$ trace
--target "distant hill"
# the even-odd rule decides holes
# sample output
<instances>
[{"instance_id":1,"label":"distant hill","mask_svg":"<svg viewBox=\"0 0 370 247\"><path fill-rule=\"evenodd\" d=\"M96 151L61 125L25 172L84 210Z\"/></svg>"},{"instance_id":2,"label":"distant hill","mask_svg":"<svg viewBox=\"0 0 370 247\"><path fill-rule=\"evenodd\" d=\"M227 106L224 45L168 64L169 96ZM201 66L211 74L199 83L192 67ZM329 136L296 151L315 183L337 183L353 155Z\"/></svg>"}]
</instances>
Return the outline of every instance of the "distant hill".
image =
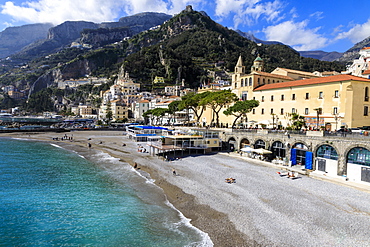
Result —
<instances>
[{"instance_id":1,"label":"distant hill","mask_svg":"<svg viewBox=\"0 0 370 247\"><path fill-rule=\"evenodd\" d=\"M351 48L344 52L342 56L335 61L346 62L348 63L351 62L355 59L358 59L359 57L359 52L362 48L366 47L370 47L370 37L367 38L357 43Z\"/></svg>"},{"instance_id":2,"label":"distant hill","mask_svg":"<svg viewBox=\"0 0 370 247\"><path fill-rule=\"evenodd\" d=\"M48 31L53 25L49 23L47 24L34 24L26 25L15 27L7 27L4 31L0 32L0 58L4 58L20 51L26 46L30 44L39 40L47 38Z\"/></svg>"},{"instance_id":3,"label":"distant hill","mask_svg":"<svg viewBox=\"0 0 370 247\"><path fill-rule=\"evenodd\" d=\"M256 38L253 34L245 32L239 31L241 30L236 30L237 33L246 38L258 44L263 44L268 45L277 44L284 45L283 43L276 41L266 41Z\"/></svg>"},{"instance_id":4,"label":"distant hill","mask_svg":"<svg viewBox=\"0 0 370 247\"><path fill-rule=\"evenodd\" d=\"M84 35L82 42L87 42L92 41L96 47L122 40L123 37L131 36L140 32L161 24L172 16L166 14L160 13L147 12L122 18L117 22L107 22L99 24L83 21L68 21L49 29L46 39L39 40L25 47L18 53L12 56L12 59L19 60L25 62L36 58L40 56L45 56L57 52L66 47L70 46L73 41L79 42L83 31ZM96 36L104 36L102 38ZM102 43L98 42L102 39Z\"/></svg>"},{"instance_id":5,"label":"distant hill","mask_svg":"<svg viewBox=\"0 0 370 247\"><path fill-rule=\"evenodd\" d=\"M316 51L299 51L300 55L304 57L308 57L321 60L324 61L335 61L340 58L343 54L344 53L334 52L327 52L318 50Z\"/></svg>"},{"instance_id":6,"label":"distant hill","mask_svg":"<svg viewBox=\"0 0 370 247\"><path fill-rule=\"evenodd\" d=\"M153 86L152 81L155 76L164 77L166 85L176 84L184 80L185 85L193 88L198 87L200 83L212 81L215 74L230 74L233 70L240 54L248 72L258 54L264 60L266 72L270 72L277 67L307 71L341 71L345 68L342 63L322 61L315 59L301 57L299 53L290 47L280 43L258 44L215 22L204 12L193 11L189 5L185 10L158 25L154 24L150 18L151 14L144 14L149 22L145 25L126 22L123 27L118 27L116 22L112 28L104 28L92 29L96 24L88 22L72 22L64 23L50 30L47 43L42 43L28 50L29 54L38 58L30 61L22 68L16 68L0 76L0 83L5 85L16 82L25 89L29 88L30 94L48 87L54 86L61 80L89 76L106 77L114 80L118 72L122 68L137 82L142 84L142 88L148 90ZM89 51L76 48L68 48L71 41L82 41L94 45ZM149 30L142 31L125 40L120 39L129 32L137 32L132 29L126 29L129 24L133 27L156 27ZM45 54L51 52L47 46L41 44L47 44L60 51L45 57ZM145 24L145 20L139 14L139 21ZM81 29L81 35L75 38ZM64 49L59 47L65 43ZM107 44L99 48L99 44ZM156 22L163 21L159 18ZM102 23L107 26L112 24ZM169 15L163 15L165 19ZM122 33L118 34L121 28Z\"/></svg>"}]
</instances>

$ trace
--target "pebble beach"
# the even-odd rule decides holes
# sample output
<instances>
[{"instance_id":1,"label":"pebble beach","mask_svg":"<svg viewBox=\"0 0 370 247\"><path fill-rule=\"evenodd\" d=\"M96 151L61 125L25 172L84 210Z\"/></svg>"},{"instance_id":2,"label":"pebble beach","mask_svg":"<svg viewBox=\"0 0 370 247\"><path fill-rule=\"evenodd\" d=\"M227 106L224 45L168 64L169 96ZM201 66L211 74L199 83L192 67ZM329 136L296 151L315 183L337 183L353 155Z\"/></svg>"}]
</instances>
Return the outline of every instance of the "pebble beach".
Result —
<instances>
[{"instance_id":1,"label":"pebble beach","mask_svg":"<svg viewBox=\"0 0 370 247\"><path fill-rule=\"evenodd\" d=\"M166 161L159 157L148 153L138 152L138 143L131 141L125 136L123 131L74 131L65 133L9 133L0 135L15 138L22 138L54 143L77 152L88 149L105 152L134 167L136 162L136 168L141 175L154 180L156 185L161 188L169 201L190 220L192 225L207 233L215 246L370 246L370 193L341 185L304 176L294 179L278 175L280 169L257 162L250 161L225 153L215 153L203 155L186 156L174 161ZM226 178L235 178L235 183L226 183ZM64 140L60 140L66 133L71 138ZM145 147L146 143L140 143ZM176 175L172 174L175 169Z\"/></svg>"}]
</instances>

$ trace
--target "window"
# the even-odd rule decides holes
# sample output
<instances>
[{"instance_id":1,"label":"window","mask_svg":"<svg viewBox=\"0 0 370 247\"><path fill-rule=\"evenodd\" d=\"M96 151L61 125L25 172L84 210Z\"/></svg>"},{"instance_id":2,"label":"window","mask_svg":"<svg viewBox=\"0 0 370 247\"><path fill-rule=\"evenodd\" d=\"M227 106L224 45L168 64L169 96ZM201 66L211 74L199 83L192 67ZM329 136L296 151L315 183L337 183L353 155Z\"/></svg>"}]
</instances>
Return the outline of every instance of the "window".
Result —
<instances>
[{"instance_id":1,"label":"window","mask_svg":"<svg viewBox=\"0 0 370 247\"><path fill-rule=\"evenodd\" d=\"M273 108L271 108L270 113L270 114L274 114L274 112Z\"/></svg>"},{"instance_id":2,"label":"window","mask_svg":"<svg viewBox=\"0 0 370 247\"><path fill-rule=\"evenodd\" d=\"M364 101L369 101L369 92L368 87L365 87L365 96Z\"/></svg>"},{"instance_id":3,"label":"window","mask_svg":"<svg viewBox=\"0 0 370 247\"><path fill-rule=\"evenodd\" d=\"M252 114L255 114L255 109L252 109Z\"/></svg>"},{"instance_id":4,"label":"window","mask_svg":"<svg viewBox=\"0 0 370 247\"><path fill-rule=\"evenodd\" d=\"M284 101L284 95L281 95L281 101Z\"/></svg>"},{"instance_id":5,"label":"window","mask_svg":"<svg viewBox=\"0 0 370 247\"><path fill-rule=\"evenodd\" d=\"M309 98L309 93L306 93L305 95L305 99L308 100Z\"/></svg>"},{"instance_id":6,"label":"window","mask_svg":"<svg viewBox=\"0 0 370 247\"><path fill-rule=\"evenodd\" d=\"M284 109L282 107L280 113L282 116L284 113Z\"/></svg>"},{"instance_id":7,"label":"window","mask_svg":"<svg viewBox=\"0 0 370 247\"><path fill-rule=\"evenodd\" d=\"M252 86L252 78L249 78L249 86Z\"/></svg>"},{"instance_id":8,"label":"window","mask_svg":"<svg viewBox=\"0 0 370 247\"><path fill-rule=\"evenodd\" d=\"M260 85L260 78L257 79L258 85Z\"/></svg>"},{"instance_id":9,"label":"window","mask_svg":"<svg viewBox=\"0 0 370 247\"><path fill-rule=\"evenodd\" d=\"M262 96L261 101L262 102L264 102L264 96Z\"/></svg>"},{"instance_id":10,"label":"window","mask_svg":"<svg viewBox=\"0 0 370 247\"><path fill-rule=\"evenodd\" d=\"M336 107L333 108L333 113L334 115L338 114L338 108Z\"/></svg>"},{"instance_id":11,"label":"window","mask_svg":"<svg viewBox=\"0 0 370 247\"><path fill-rule=\"evenodd\" d=\"M305 115L308 115L309 113L309 109L307 108L305 108Z\"/></svg>"},{"instance_id":12,"label":"window","mask_svg":"<svg viewBox=\"0 0 370 247\"><path fill-rule=\"evenodd\" d=\"M291 112L294 113L292 114L296 113L296 109L294 108L293 107Z\"/></svg>"},{"instance_id":13,"label":"window","mask_svg":"<svg viewBox=\"0 0 370 247\"><path fill-rule=\"evenodd\" d=\"M270 84L270 79L268 79L268 84Z\"/></svg>"},{"instance_id":14,"label":"window","mask_svg":"<svg viewBox=\"0 0 370 247\"><path fill-rule=\"evenodd\" d=\"M274 101L274 97L275 96L271 95L271 101Z\"/></svg>"},{"instance_id":15,"label":"window","mask_svg":"<svg viewBox=\"0 0 370 247\"><path fill-rule=\"evenodd\" d=\"M337 90L335 90L334 94L334 98L339 98L339 91Z\"/></svg>"},{"instance_id":16,"label":"window","mask_svg":"<svg viewBox=\"0 0 370 247\"><path fill-rule=\"evenodd\" d=\"M296 95L294 94L292 94L292 100L296 100Z\"/></svg>"},{"instance_id":17,"label":"window","mask_svg":"<svg viewBox=\"0 0 370 247\"><path fill-rule=\"evenodd\" d=\"M255 100L255 97L253 97L253 100Z\"/></svg>"},{"instance_id":18,"label":"window","mask_svg":"<svg viewBox=\"0 0 370 247\"><path fill-rule=\"evenodd\" d=\"M328 159L337 160L338 160L338 155L336 151L332 146L327 145L323 145L319 147L316 153L316 156L319 157Z\"/></svg>"},{"instance_id":19,"label":"window","mask_svg":"<svg viewBox=\"0 0 370 247\"><path fill-rule=\"evenodd\" d=\"M263 116L264 112L264 108L261 109L261 113Z\"/></svg>"},{"instance_id":20,"label":"window","mask_svg":"<svg viewBox=\"0 0 370 247\"><path fill-rule=\"evenodd\" d=\"M245 79L241 79L241 87L245 86L243 85L244 81L244 80Z\"/></svg>"},{"instance_id":21,"label":"window","mask_svg":"<svg viewBox=\"0 0 370 247\"><path fill-rule=\"evenodd\" d=\"M364 116L368 116L368 106L364 106Z\"/></svg>"},{"instance_id":22,"label":"window","mask_svg":"<svg viewBox=\"0 0 370 247\"><path fill-rule=\"evenodd\" d=\"M237 82L235 82L235 88L237 88Z\"/></svg>"},{"instance_id":23,"label":"window","mask_svg":"<svg viewBox=\"0 0 370 247\"><path fill-rule=\"evenodd\" d=\"M319 99L323 99L323 92L319 92Z\"/></svg>"}]
</instances>

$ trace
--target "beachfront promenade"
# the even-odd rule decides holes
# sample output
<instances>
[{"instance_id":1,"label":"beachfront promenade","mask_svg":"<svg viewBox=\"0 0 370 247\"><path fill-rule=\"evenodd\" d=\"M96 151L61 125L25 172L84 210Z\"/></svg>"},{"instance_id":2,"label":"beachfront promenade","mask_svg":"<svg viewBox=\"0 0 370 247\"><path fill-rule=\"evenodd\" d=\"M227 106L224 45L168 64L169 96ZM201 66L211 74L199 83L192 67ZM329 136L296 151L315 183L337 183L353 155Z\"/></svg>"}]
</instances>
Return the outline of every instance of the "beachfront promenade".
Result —
<instances>
[{"instance_id":1,"label":"beachfront promenade","mask_svg":"<svg viewBox=\"0 0 370 247\"><path fill-rule=\"evenodd\" d=\"M209 234L216 246L368 246L370 238L370 190L364 186L363 188L348 187L332 181L312 178L302 175L297 180L279 176L277 172L282 171L282 167L269 163L250 159L234 154L215 154L192 156L188 156L176 161L167 162L158 157L139 152L137 143L131 141L120 132L79 132L75 131L73 141L65 142L67 146L79 145L86 148L89 141L92 145L92 149L107 152L116 157L131 164L137 163L143 176L150 176L156 180L156 184L163 188L168 198L186 217L191 218L194 225ZM52 141L51 137L59 134L40 133L31 136L32 138ZM236 178L236 183L225 183L225 178ZM177 176L172 175L172 169L176 170Z\"/></svg>"}]
</instances>

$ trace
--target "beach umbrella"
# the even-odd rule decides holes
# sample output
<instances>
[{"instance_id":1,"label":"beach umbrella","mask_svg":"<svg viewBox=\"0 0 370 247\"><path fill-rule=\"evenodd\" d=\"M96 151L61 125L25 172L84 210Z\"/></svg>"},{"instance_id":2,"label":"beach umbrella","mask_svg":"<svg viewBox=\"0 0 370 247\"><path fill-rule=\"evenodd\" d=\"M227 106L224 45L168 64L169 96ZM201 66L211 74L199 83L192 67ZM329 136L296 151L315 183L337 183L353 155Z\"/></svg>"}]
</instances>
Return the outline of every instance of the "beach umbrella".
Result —
<instances>
[{"instance_id":1,"label":"beach umbrella","mask_svg":"<svg viewBox=\"0 0 370 247\"><path fill-rule=\"evenodd\" d=\"M259 154L263 154L261 155L266 154L271 154L272 152L268 150L261 148L257 149L255 149L252 151Z\"/></svg>"},{"instance_id":2,"label":"beach umbrella","mask_svg":"<svg viewBox=\"0 0 370 247\"><path fill-rule=\"evenodd\" d=\"M240 151L245 152L252 152L254 149L250 147L245 147L241 149L240 150Z\"/></svg>"}]
</instances>

